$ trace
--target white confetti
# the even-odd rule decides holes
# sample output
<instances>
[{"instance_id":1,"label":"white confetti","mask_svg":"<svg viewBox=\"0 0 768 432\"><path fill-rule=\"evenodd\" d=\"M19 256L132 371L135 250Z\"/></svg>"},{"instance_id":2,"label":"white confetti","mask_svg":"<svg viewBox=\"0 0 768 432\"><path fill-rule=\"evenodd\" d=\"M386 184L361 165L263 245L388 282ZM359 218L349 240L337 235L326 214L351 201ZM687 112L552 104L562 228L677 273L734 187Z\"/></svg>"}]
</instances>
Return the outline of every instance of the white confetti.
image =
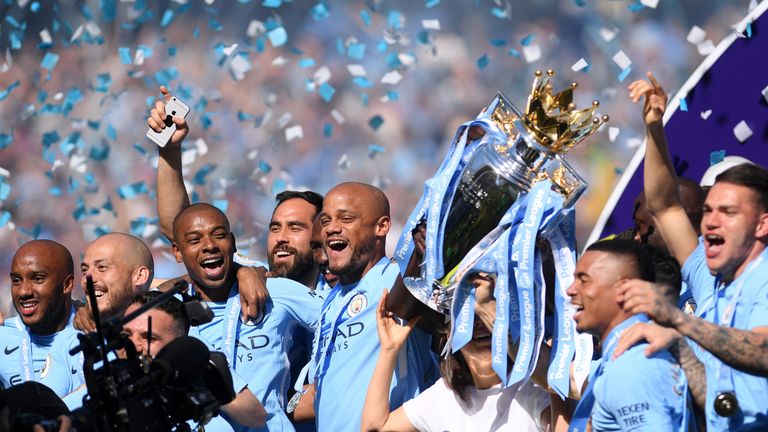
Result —
<instances>
[{"instance_id":1,"label":"white confetti","mask_svg":"<svg viewBox=\"0 0 768 432\"><path fill-rule=\"evenodd\" d=\"M71 156L69 163L69 169L76 172L80 174L84 174L87 170L87 161L88 159L86 155L75 154Z\"/></svg>"},{"instance_id":2,"label":"white confetti","mask_svg":"<svg viewBox=\"0 0 768 432\"><path fill-rule=\"evenodd\" d=\"M526 46L523 46L522 51L523 49L523 54L527 63L532 63L540 59L542 54L541 47L537 44L531 44Z\"/></svg>"},{"instance_id":3,"label":"white confetti","mask_svg":"<svg viewBox=\"0 0 768 432\"><path fill-rule=\"evenodd\" d=\"M30 0L18 0L17 3L18 7L21 9L25 8L29 1Z\"/></svg>"},{"instance_id":4,"label":"white confetti","mask_svg":"<svg viewBox=\"0 0 768 432\"><path fill-rule=\"evenodd\" d=\"M740 143L744 142L752 136L753 132L744 120L742 120L734 127L733 132L735 136Z\"/></svg>"},{"instance_id":5,"label":"white confetti","mask_svg":"<svg viewBox=\"0 0 768 432\"><path fill-rule=\"evenodd\" d=\"M431 30L440 30L440 23L439 19L433 19L429 20L422 20L422 25L424 29Z\"/></svg>"},{"instance_id":6,"label":"white confetti","mask_svg":"<svg viewBox=\"0 0 768 432\"><path fill-rule=\"evenodd\" d=\"M313 74L313 81L319 85L324 83L330 80L332 76L330 69L326 66L324 66L319 69Z\"/></svg>"},{"instance_id":7,"label":"white confetti","mask_svg":"<svg viewBox=\"0 0 768 432\"><path fill-rule=\"evenodd\" d=\"M706 32L701 28L695 25L694 25L689 32L686 39L691 44L697 45L704 41L706 37Z\"/></svg>"},{"instance_id":8,"label":"white confetti","mask_svg":"<svg viewBox=\"0 0 768 432\"><path fill-rule=\"evenodd\" d=\"M89 22L85 24L85 28L92 37L97 37L101 35L101 29L93 22Z\"/></svg>"},{"instance_id":9,"label":"white confetti","mask_svg":"<svg viewBox=\"0 0 768 432\"><path fill-rule=\"evenodd\" d=\"M659 0L641 0L641 3L645 6L654 9L656 8L659 2Z\"/></svg>"},{"instance_id":10,"label":"white confetti","mask_svg":"<svg viewBox=\"0 0 768 432\"><path fill-rule=\"evenodd\" d=\"M134 58L134 64L138 66L139 66L143 65L145 58L144 50L140 49L136 51Z\"/></svg>"},{"instance_id":11,"label":"white confetti","mask_svg":"<svg viewBox=\"0 0 768 432\"><path fill-rule=\"evenodd\" d=\"M44 28L45 29L41 30L39 34L41 39L42 43L46 44L50 44L52 41L51 35L48 29Z\"/></svg>"},{"instance_id":12,"label":"white confetti","mask_svg":"<svg viewBox=\"0 0 768 432\"><path fill-rule=\"evenodd\" d=\"M610 29L608 28L602 28L598 31L600 36L604 41L609 42L614 39L619 32L619 30L615 28Z\"/></svg>"},{"instance_id":13,"label":"white confetti","mask_svg":"<svg viewBox=\"0 0 768 432\"><path fill-rule=\"evenodd\" d=\"M147 224L144 226L144 230L141 235L143 239L144 238L150 238L154 236L158 231L158 226L154 224Z\"/></svg>"},{"instance_id":14,"label":"white confetti","mask_svg":"<svg viewBox=\"0 0 768 432\"><path fill-rule=\"evenodd\" d=\"M580 58L577 62L572 65L571 68L574 72L582 70L588 66L587 62L584 58Z\"/></svg>"},{"instance_id":15,"label":"white confetti","mask_svg":"<svg viewBox=\"0 0 768 432\"><path fill-rule=\"evenodd\" d=\"M278 56L278 57L274 59L271 63L271 65L277 67L281 67L289 63L291 61L290 60L282 56Z\"/></svg>"},{"instance_id":16,"label":"white confetti","mask_svg":"<svg viewBox=\"0 0 768 432\"><path fill-rule=\"evenodd\" d=\"M338 168L342 170L346 170L349 167L350 163L348 157L346 153L345 153L338 159L337 164Z\"/></svg>"},{"instance_id":17,"label":"white confetti","mask_svg":"<svg viewBox=\"0 0 768 432\"><path fill-rule=\"evenodd\" d=\"M200 156L205 156L208 152L208 148L207 144L203 138L198 138L194 143L197 151Z\"/></svg>"},{"instance_id":18,"label":"white confetti","mask_svg":"<svg viewBox=\"0 0 768 432\"><path fill-rule=\"evenodd\" d=\"M12 58L10 48L6 48L5 59L5 63L1 66L0 67L0 73L4 73L8 71L12 65Z\"/></svg>"},{"instance_id":19,"label":"white confetti","mask_svg":"<svg viewBox=\"0 0 768 432\"><path fill-rule=\"evenodd\" d=\"M303 128L299 125L295 125L285 129L285 135L286 141L290 142L299 139L303 139Z\"/></svg>"},{"instance_id":20,"label":"white confetti","mask_svg":"<svg viewBox=\"0 0 768 432\"><path fill-rule=\"evenodd\" d=\"M707 40L697 45L697 49L700 55L704 56L708 55L715 50L715 46L712 40L708 39Z\"/></svg>"},{"instance_id":21,"label":"white confetti","mask_svg":"<svg viewBox=\"0 0 768 432\"><path fill-rule=\"evenodd\" d=\"M614 142L618 136L620 132L620 128L614 127L609 127L608 129L610 142Z\"/></svg>"},{"instance_id":22,"label":"white confetti","mask_svg":"<svg viewBox=\"0 0 768 432\"><path fill-rule=\"evenodd\" d=\"M402 76L398 71L394 70L389 72L382 77L381 82L383 84L395 85L400 82L400 81L403 77Z\"/></svg>"},{"instance_id":23,"label":"white confetti","mask_svg":"<svg viewBox=\"0 0 768 432\"><path fill-rule=\"evenodd\" d=\"M232 77L237 81L244 79L246 74L252 69L252 65L247 58L241 55L236 55L238 56L233 57L229 64L229 67Z\"/></svg>"},{"instance_id":24,"label":"white confetti","mask_svg":"<svg viewBox=\"0 0 768 432\"><path fill-rule=\"evenodd\" d=\"M197 154L197 150L195 149L187 149L182 152L182 166L187 166L191 164L196 160Z\"/></svg>"},{"instance_id":25,"label":"white confetti","mask_svg":"<svg viewBox=\"0 0 768 432\"><path fill-rule=\"evenodd\" d=\"M292 114L288 112L282 115L277 121L277 127L281 129L285 127L291 122L292 118Z\"/></svg>"},{"instance_id":26,"label":"white confetti","mask_svg":"<svg viewBox=\"0 0 768 432\"><path fill-rule=\"evenodd\" d=\"M80 25L75 31L72 36L70 40L70 42L73 42L80 38L84 30L84 26L82 25Z\"/></svg>"},{"instance_id":27,"label":"white confetti","mask_svg":"<svg viewBox=\"0 0 768 432\"><path fill-rule=\"evenodd\" d=\"M638 138L631 138L627 140L627 147L630 148L635 148L639 147L642 143L642 140Z\"/></svg>"},{"instance_id":28,"label":"white confetti","mask_svg":"<svg viewBox=\"0 0 768 432\"><path fill-rule=\"evenodd\" d=\"M368 74L367 73L365 69L364 66L357 64L351 64L346 66L350 74L355 77L364 77Z\"/></svg>"},{"instance_id":29,"label":"white confetti","mask_svg":"<svg viewBox=\"0 0 768 432\"><path fill-rule=\"evenodd\" d=\"M332 117L333 117L337 124L342 125L346 122L345 118L338 110L334 109L331 112Z\"/></svg>"},{"instance_id":30,"label":"white confetti","mask_svg":"<svg viewBox=\"0 0 768 432\"><path fill-rule=\"evenodd\" d=\"M228 47L223 48L223 53L227 56L229 56L237 49L238 45L237 43L234 43Z\"/></svg>"},{"instance_id":31,"label":"white confetti","mask_svg":"<svg viewBox=\"0 0 768 432\"><path fill-rule=\"evenodd\" d=\"M7 170L7 169L0 167L0 176L7 178L11 177L10 176L10 171Z\"/></svg>"},{"instance_id":32,"label":"white confetti","mask_svg":"<svg viewBox=\"0 0 768 432\"><path fill-rule=\"evenodd\" d=\"M255 38L261 34L265 33L265 28L264 24L260 21L256 20L251 20L247 28L246 34L251 38Z\"/></svg>"},{"instance_id":33,"label":"white confetti","mask_svg":"<svg viewBox=\"0 0 768 432\"><path fill-rule=\"evenodd\" d=\"M401 53L399 54L398 55L398 60L404 65L408 66L414 64L416 60L416 56L409 54Z\"/></svg>"},{"instance_id":34,"label":"white confetti","mask_svg":"<svg viewBox=\"0 0 768 432\"><path fill-rule=\"evenodd\" d=\"M762 91L763 98L768 102L768 84Z\"/></svg>"},{"instance_id":35,"label":"white confetti","mask_svg":"<svg viewBox=\"0 0 768 432\"><path fill-rule=\"evenodd\" d=\"M707 120L710 116L712 114L712 110L710 109L711 110L707 110L700 113L700 115L703 120Z\"/></svg>"},{"instance_id":36,"label":"white confetti","mask_svg":"<svg viewBox=\"0 0 768 432\"><path fill-rule=\"evenodd\" d=\"M626 54L620 49L612 58L615 64L623 71L633 63Z\"/></svg>"}]
</instances>

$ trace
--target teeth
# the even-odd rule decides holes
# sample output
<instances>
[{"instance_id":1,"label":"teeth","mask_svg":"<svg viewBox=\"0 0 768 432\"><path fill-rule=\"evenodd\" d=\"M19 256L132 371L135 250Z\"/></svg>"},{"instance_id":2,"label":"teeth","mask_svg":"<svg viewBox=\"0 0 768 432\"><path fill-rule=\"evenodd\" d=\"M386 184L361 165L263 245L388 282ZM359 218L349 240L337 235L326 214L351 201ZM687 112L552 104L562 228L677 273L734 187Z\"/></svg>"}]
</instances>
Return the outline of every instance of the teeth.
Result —
<instances>
[{"instance_id":1,"label":"teeth","mask_svg":"<svg viewBox=\"0 0 768 432\"><path fill-rule=\"evenodd\" d=\"M276 253L277 257L281 257L279 258L285 257L291 255L291 253L286 251L281 251Z\"/></svg>"},{"instance_id":2,"label":"teeth","mask_svg":"<svg viewBox=\"0 0 768 432\"><path fill-rule=\"evenodd\" d=\"M212 259L207 259L202 261L202 264L207 265L216 263L220 261L222 259L218 258L210 258Z\"/></svg>"},{"instance_id":3,"label":"teeth","mask_svg":"<svg viewBox=\"0 0 768 432\"><path fill-rule=\"evenodd\" d=\"M717 240L721 239L721 237L713 234L710 234L705 236L705 238L708 240Z\"/></svg>"},{"instance_id":4,"label":"teeth","mask_svg":"<svg viewBox=\"0 0 768 432\"><path fill-rule=\"evenodd\" d=\"M329 242L329 245L332 246L344 245L345 243L345 242L338 240L333 240Z\"/></svg>"},{"instance_id":5,"label":"teeth","mask_svg":"<svg viewBox=\"0 0 768 432\"><path fill-rule=\"evenodd\" d=\"M94 293L96 298L98 298L102 297L105 293L102 291L97 291Z\"/></svg>"}]
</instances>

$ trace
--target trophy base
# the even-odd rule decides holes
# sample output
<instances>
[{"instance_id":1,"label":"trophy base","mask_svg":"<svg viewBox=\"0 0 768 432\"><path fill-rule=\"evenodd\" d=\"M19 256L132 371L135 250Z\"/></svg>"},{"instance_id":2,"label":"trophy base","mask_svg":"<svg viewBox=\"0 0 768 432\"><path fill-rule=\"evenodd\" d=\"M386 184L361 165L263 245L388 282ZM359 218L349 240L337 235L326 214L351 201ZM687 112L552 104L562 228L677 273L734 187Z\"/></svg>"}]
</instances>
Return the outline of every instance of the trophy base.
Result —
<instances>
[{"instance_id":1,"label":"trophy base","mask_svg":"<svg viewBox=\"0 0 768 432\"><path fill-rule=\"evenodd\" d=\"M406 320L410 320L417 316L421 316L421 320L417 323L418 328L434 336L436 331L445 324L446 317L442 314L432 309L412 294L403 281L403 277L398 277L389 294L387 302L387 309L391 311L401 318Z\"/></svg>"}]
</instances>

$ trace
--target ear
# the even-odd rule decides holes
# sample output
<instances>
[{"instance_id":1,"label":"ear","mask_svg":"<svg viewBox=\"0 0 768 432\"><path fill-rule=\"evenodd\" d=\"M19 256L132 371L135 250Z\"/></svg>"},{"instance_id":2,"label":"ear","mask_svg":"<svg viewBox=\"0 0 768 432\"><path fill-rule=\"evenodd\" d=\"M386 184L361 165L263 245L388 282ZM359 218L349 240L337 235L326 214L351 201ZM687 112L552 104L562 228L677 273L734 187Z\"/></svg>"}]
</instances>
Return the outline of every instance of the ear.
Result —
<instances>
[{"instance_id":1,"label":"ear","mask_svg":"<svg viewBox=\"0 0 768 432\"><path fill-rule=\"evenodd\" d=\"M233 252L237 252L236 241L236 239L233 233L231 231L230 234L229 233L231 239L233 250Z\"/></svg>"},{"instance_id":2,"label":"ear","mask_svg":"<svg viewBox=\"0 0 768 432\"><path fill-rule=\"evenodd\" d=\"M375 227L377 237L383 237L387 235L391 227L391 218L388 216L382 216L377 220L376 225L376 229Z\"/></svg>"},{"instance_id":3,"label":"ear","mask_svg":"<svg viewBox=\"0 0 768 432\"><path fill-rule=\"evenodd\" d=\"M175 258L178 263L182 263L183 262L183 258L179 247L176 241L172 242L172 251Z\"/></svg>"},{"instance_id":4,"label":"ear","mask_svg":"<svg viewBox=\"0 0 768 432\"><path fill-rule=\"evenodd\" d=\"M149 269L145 266L140 266L134 270L133 275L133 285L136 287L144 287L149 281L150 273Z\"/></svg>"},{"instance_id":5,"label":"ear","mask_svg":"<svg viewBox=\"0 0 768 432\"><path fill-rule=\"evenodd\" d=\"M768 238L768 212L764 212L758 216L758 223L757 223L755 236L759 239L763 239Z\"/></svg>"},{"instance_id":6,"label":"ear","mask_svg":"<svg viewBox=\"0 0 768 432\"><path fill-rule=\"evenodd\" d=\"M64 279L63 284L63 294L68 295L70 295L74 287L74 275L70 274Z\"/></svg>"}]
</instances>

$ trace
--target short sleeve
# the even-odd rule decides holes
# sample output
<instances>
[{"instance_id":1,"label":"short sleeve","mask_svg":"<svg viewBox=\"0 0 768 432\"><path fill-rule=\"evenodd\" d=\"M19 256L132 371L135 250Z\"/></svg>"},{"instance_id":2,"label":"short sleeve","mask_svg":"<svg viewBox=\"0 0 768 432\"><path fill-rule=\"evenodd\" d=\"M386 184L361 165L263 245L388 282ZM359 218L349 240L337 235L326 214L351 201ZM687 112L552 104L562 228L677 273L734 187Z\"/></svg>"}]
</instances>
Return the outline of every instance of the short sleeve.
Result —
<instances>
[{"instance_id":1,"label":"short sleeve","mask_svg":"<svg viewBox=\"0 0 768 432\"><path fill-rule=\"evenodd\" d=\"M757 327L763 327L768 326L768 279L767 277L759 287L756 287L757 291L753 297L754 301L751 307L747 330L751 330Z\"/></svg>"},{"instance_id":2,"label":"short sleeve","mask_svg":"<svg viewBox=\"0 0 768 432\"><path fill-rule=\"evenodd\" d=\"M448 406L444 401L444 397L447 392L452 394L441 378L432 386L414 398L405 402L402 406L408 419L415 429L422 431L439 430L435 420L435 407Z\"/></svg>"},{"instance_id":3,"label":"short sleeve","mask_svg":"<svg viewBox=\"0 0 768 432\"><path fill-rule=\"evenodd\" d=\"M236 395L238 394L247 387L247 382L230 366L228 366L232 377L233 387L234 391Z\"/></svg>"},{"instance_id":4,"label":"short sleeve","mask_svg":"<svg viewBox=\"0 0 768 432\"><path fill-rule=\"evenodd\" d=\"M314 291L301 284L291 280L283 278L271 278L267 280L267 287L270 293L271 298L275 305L280 307L291 319L295 321L302 327L314 332L318 325L323 299Z\"/></svg>"},{"instance_id":5,"label":"short sleeve","mask_svg":"<svg viewBox=\"0 0 768 432\"><path fill-rule=\"evenodd\" d=\"M638 357L644 354L636 348L636 355L626 358L627 354L619 358L608 373L601 378L605 384L603 395L597 395L592 421L594 430L602 429L604 425L612 424L623 431L647 431L651 432L679 430L682 419L682 410L685 405L685 397L687 388L683 372L665 351L664 356L655 356L644 361Z\"/></svg>"},{"instance_id":6,"label":"short sleeve","mask_svg":"<svg viewBox=\"0 0 768 432\"><path fill-rule=\"evenodd\" d=\"M703 304L706 297L710 295L713 287L715 277L711 275L706 263L703 239L700 237L698 245L685 262L681 269L682 280L690 290L697 305Z\"/></svg>"}]
</instances>

